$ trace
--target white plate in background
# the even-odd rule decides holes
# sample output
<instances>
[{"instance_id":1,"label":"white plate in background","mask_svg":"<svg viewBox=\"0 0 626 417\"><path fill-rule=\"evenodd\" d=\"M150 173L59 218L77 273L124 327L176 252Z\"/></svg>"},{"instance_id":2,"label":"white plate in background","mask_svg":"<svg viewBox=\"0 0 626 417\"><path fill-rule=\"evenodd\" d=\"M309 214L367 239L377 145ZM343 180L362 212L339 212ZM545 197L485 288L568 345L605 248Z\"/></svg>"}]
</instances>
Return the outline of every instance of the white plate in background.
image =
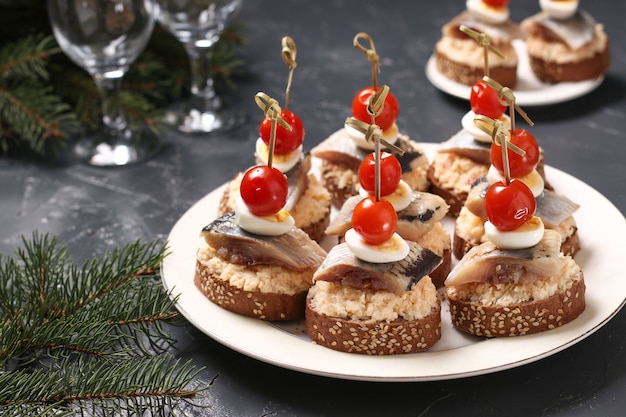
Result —
<instances>
[{"instance_id":1,"label":"white plate in background","mask_svg":"<svg viewBox=\"0 0 626 417\"><path fill-rule=\"evenodd\" d=\"M521 106L537 106L554 104L569 101L582 96L596 89L604 81L604 76L589 80L577 82L566 82L551 84L541 82L534 74L531 69L524 42L517 40L512 43L518 55L517 84L513 91L515 95L517 104ZM441 91L456 97L469 100L471 87L457 82L443 75L436 67L435 57L431 56L427 62L426 69L426 76L433 85Z\"/></svg>"}]
</instances>

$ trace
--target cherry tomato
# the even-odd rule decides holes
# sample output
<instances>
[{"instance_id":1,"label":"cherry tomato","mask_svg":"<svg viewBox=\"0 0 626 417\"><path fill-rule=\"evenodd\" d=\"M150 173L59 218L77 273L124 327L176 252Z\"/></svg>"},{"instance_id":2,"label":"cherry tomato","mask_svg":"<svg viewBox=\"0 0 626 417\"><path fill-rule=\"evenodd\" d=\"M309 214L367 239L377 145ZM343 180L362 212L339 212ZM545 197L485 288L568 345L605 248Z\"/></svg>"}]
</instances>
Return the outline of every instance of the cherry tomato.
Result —
<instances>
[{"instance_id":1,"label":"cherry tomato","mask_svg":"<svg viewBox=\"0 0 626 417\"><path fill-rule=\"evenodd\" d=\"M536 201L529 187L520 180L514 179L507 185L502 181L492 184L487 191L485 197L485 209L487 217L492 224L499 230L508 231L515 230L534 215L536 208Z\"/></svg>"},{"instance_id":2,"label":"cherry tomato","mask_svg":"<svg viewBox=\"0 0 626 417\"><path fill-rule=\"evenodd\" d=\"M276 134L274 148L274 153L278 155L285 155L294 151L303 143L305 132L303 124L300 118L294 113L288 110L282 109L281 112L281 117L292 127L292 131L288 131L278 123L276 127ZM270 119L264 118L260 125L259 132L260 136L265 144L269 146L271 133L271 125L272 123Z\"/></svg>"},{"instance_id":3,"label":"cherry tomato","mask_svg":"<svg viewBox=\"0 0 626 417\"><path fill-rule=\"evenodd\" d=\"M265 216L275 214L285 206L288 192L288 183L286 177L282 172L275 168L271 168L265 165L258 165L247 170L242 179L240 190L240 194L243 200L252 214L259 216Z\"/></svg>"},{"instance_id":4,"label":"cherry tomato","mask_svg":"<svg viewBox=\"0 0 626 417\"><path fill-rule=\"evenodd\" d=\"M509 2L509 0L482 0L483 2L484 3L495 8L501 8L506 6Z\"/></svg>"},{"instance_id":5,"label":"cherry tomato","mask_svg":"<svg viewBox=\"0 0 626 417\"><path fill-rule=\"evenodd\" d=\"M352 102L352 113L353 117L367 123L371 123L371 117L367 110L370 98L374 92L373 87L369 86L359 91L355 96ZM397 119L399 112L399 105L396 98L389 92L384 103L384 107L382 113L375 120L376 124L384 131L393 125Z\"/></svg>"},{"instance_id":6,"label":"cherry tomato","mask_svg":"<svg viewBox=\"0 0 626 417\"><path fill-rule=\"evenodd\" d=\"M507 150L510 172L511 177L521 177L531 172L536 166L540 156L539 146L534 136L524 129L516 129L515 133L511 135L511 142L527 152L522 157L508 148ZM490 154L491 163L502 173L504 169L502 159L502 150L500 146L492 144Z\"/></svg>"},{"instance_id":7,"label":"cherry tomato","mask_svg":"<svg viewBox=\"0 0 626 417\"><path fill-rule=\"evenodd\" d=\"M397 215L393 205L383 198L378 202L374 196L369 196L359 202L355 208L352 217L352 226L357 233L370 245L378 245L383 243L390 239L396 231L397 223Z\"/></svg>"},{"instance_id":8,"label":"cherry tomato","mask_svg":"<svg viewBox=\"0 0 626 417\"><path fill-rule=\"evenodd\" d=\"M401 178L402 172L401 165L395 156L387 152L381 152L380 157L380 192L381 196L389 195L395 191ZM358 173L361 186L370 194L375 194L375 182L376 178L375 163L375 154L370 152L361 163Z\"/></svg>"},{"instance_id":9,"label":"cherry tomato","mask_svg":"<svg viewBox=\"0 0 626 417\"><path fill-rule=\"evenodd\" d=\"M478 80L471 88L470 101L472 111L477 114L486 116L495 120L499 119L506 110L506 106L502 105L498 97L498 92L491 87L482 80Z\"/></svg>"}]
</instances>

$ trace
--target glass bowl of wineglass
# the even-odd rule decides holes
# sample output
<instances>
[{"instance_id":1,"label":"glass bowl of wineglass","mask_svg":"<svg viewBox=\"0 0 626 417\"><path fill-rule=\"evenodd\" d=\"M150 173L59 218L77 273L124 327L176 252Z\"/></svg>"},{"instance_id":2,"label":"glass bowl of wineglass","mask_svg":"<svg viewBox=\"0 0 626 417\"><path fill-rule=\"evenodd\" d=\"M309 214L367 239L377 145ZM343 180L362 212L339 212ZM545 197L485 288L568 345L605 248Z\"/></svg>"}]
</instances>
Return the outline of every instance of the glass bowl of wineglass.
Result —
<instances>
[{"instance_id":1,"label":"glass bowl of wineglass","mask_svg":"<svg viewBox=\"0 0 626 417\"><path fill-rule=\"evenodd\" d=\"M141 131L132 131L121 106L120 91L123 77L131 65L144 49L151 36L155 22L155 6L152 0L48 0L47 4L49 17L55 38L63 51L73 62L87 71L93 78L101 96L102 110L102 128L92 136L81 137L74 148L75 155L82 161L95 166L121 166L143 161L153 156L160 147L160 143L154 132L146 128Z\"/></svg>"},{"instance_id":2,"label":"glass bowl of wineglass","mask_svg":"<svg viewBox=\"0 0 626 417\"><path fill-rule=\"evenodd\" d=\"M242 0L156 0L159 7L158 22L182 43L189 59L191 75L191 89L189 99L181 103L175 104L166 114L164 118L165 123L181 132L192 134L206 134L230 130L242 124L245 119L244 113L225 107L215 89L211 71L211 60L213 48L224 29L232 20L241 8Z\"/></svg>"}]
</instances>

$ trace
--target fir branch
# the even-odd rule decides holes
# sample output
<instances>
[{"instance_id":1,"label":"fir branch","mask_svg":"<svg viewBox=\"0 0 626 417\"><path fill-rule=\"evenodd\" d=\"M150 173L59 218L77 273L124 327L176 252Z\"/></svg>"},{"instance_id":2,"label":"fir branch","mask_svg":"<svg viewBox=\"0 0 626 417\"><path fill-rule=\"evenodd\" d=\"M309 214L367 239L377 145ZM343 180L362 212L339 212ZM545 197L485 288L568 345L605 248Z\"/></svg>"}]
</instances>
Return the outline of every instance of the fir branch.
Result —
<instances>
[{"instance_id":1,"label":"fir branch","mask_svg":"<svg viewBox=\"0 0 626 417\"><path fill-rule=\"evenodd\" d=\"M19 77L23 79L44 80L48 80L49 74L46 68L46 62L50 56L60 53L61 51L54 41L54 38L50 36L44 37L40 35L27 37L18 42L10 43L0 50L0 78L5 79Z\"/></svg>"},{"instance_id":2,"label":"fir branch","mask_svg":"<svg viewBox=\"0 0 626 417\"><path fill-rule=\"evenodd\" d=\"M128 118L129 126L133 131L141 133L141 130L144 125L153 131L157 130L158 121L163 112L163 108L158 108L144 96L127 90L124 90L120 92L122 106Z\"/></svg>"},{"instance_id":3,"label":"fir branch","mask_svg":"<svg viewBox=\"0 0 626 417\"><path fill-rule=\"evenodd\" d=\"M101 101L99 93L93 79L83 70L77 67L64 57L50 62L51 79L55 92L61 96L70 106L74 115L83 126L93 130L97 129L102 124L101 113Z\"/></svg>"},{"instance_id":4,"label":"fir branch","mask_svg":"<svg viewBox=\"0 0 626 417\"><path fill-rule=\"evenodd\" d=\"M0 51L0 150L5 154L20 140L24 141L37 153L44 154L46 149L59 150L63 136L63 130L75 127L75 120L68 106L59 96L55 95L51 86L47 82L50 77L45 64L49 57L59 52L51 36L43 37L39 35L25 38L19 41L5 45Z\"/></svg>"},{"instance_id":5,"label":"fir branch","mask_svg":"<svg viewBox=\"0 0 626 417\"><path fill-rule=\"evenodd\" d=\"M199 371L188 362L175 361L166 351L174 342L161 325L178 318L174 308L176 299L164 291L159 276L159 267L168 250L156 240L146 244L137 241L109 251L101 257L88 260L80 266L73 261L65 245L58 244L57 238L35 232L30 240L23 238L23 248L17 248L13 257L0 255L0 384L0 415L70 415L87 412L93 415L126 415L151 410L174 410L182 403L193 400L196 394L207 388L190 388Z\"/></svg>"},{"instance_id":6,"label":"fir branch","mask_svg":"<svg viewBox=\"0 0 626 417\"><path fill-rule=\"evenodd\" d=\"M237 56L237 52L238 48L246 45L248 40L240 34L243 29L243 23L240 21L235 21L228 27L227 27L221 35L219 41L215 44L213 53L211 66L214 78L222 81L231 88L235 88L235 84L234 79L238 76L244 75L245 61Z\"/></svg>"},{"instance_id":7,"label":"fir branch","mask_svg":"<svg viewBox=\"0 0 626 417\"><path fill-rule=\"evenodd\" d=\"M0 122L4 128L0 137L0 147L4 154L11 148L11 143L18 138L23 138L35 152L43 154L47 144L56 149L60 143L59 139L64 138L63 127L73 125L74 119L68 112L70 108L56 96L52 94L52 89L44 84L33 82L30 86L15 85L10 88L0 86Z\"/></svg>"},{"instance_id":8,"label":"fir branch","mask_svg":"<svg viewBox=\"0 0 626 417\"><path fill-rule=\"evenodd\" d=\"M0 327L2 334L14 344L5 343L0 352L0 364L9 359L9 352L14 356L22 357L43 348L48 356L65 355L78 352L99 355L110 354L113 348L128 351L135 349L142 352L164 349L171 344L162 329L160 323L174 320L177 316L174 312L174 300L162 291L160 281L155 279L159 264L166 254L165 248L159 248L157 240L145 245L138 241L107 253L102 257L89 260L80 268L71 262L71 258L65 246L57 246L56 238L49 239L48 235L40 236L35 232L32 241L23 240L24 247L16 250L16 261L7 261L2 279L7 281L0 291L0 312L11 318L11 325ZM13 325L16 321L21 323L20 327ZM99 344L102 339L108 343Z\"/></svg>"},{"instance_id":9,"label":"fir branch","mask_svg":"<svg viewBox=\"0 0 626 417\"><path fill-rule=\"evenodd\" d=\"M162 357L137 358L132 360L116 361L89 360L84 362L64 362L57 368L50 371L39 369L33 371L21 370L0 375L0 412L4 415L60 415L72 415L78 412L88 412L92 415L109 415L125 413L137 413L141 415L147 408L174 411L179 407L177 403L191 401L205 389L199 388L191 388L200 370L192 366L190 362L183 363L166 355Z\"/></svg>"},{"instance_id":10,"label":"fir branch","mask_svg":"<svg viewBox=\"0 0 626 417\"><path fill-rule=\"evenodd\" d=\"M147 244L137 241L107 252L101 257L87 260L81 268L73 263L65 245L57 245L57 238L46 235L41 236L35 231L32 240L23 239L23 248L16 249L16 258L21 265L25 275L36 278L41 282L26 281L27 291L44 293L38 297L46 300L46 304L54 304L57 311L62 304L61 314L70 314L76 309L82 307L92 300L102 296L106 293L138 277L155 274L160 263L166 255L166 248L160 246L156 240Z\"/></svg>"}]
</instances>

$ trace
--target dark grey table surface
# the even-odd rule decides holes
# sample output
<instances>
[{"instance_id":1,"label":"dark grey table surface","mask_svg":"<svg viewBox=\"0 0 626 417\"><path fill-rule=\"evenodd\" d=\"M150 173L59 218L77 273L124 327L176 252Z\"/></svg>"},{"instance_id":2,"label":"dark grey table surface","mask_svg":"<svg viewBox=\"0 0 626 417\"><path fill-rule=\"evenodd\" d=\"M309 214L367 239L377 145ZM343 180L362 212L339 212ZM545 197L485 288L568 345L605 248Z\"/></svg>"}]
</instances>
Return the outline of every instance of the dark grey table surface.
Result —
<instances>
[{"instance_id":1,"label":"dark grey table surface","mask_svg":"<svg viewBox=\"0 0 626 417\"><path fill-rule=\"evenodd\" d=\"M299 48L289 108L300 114L306 127L305 147L309 149L343 124L355 92L370 82L370 70L364 56L352 46L352 37L361 30L373 36L381 61L380 82L390 85L402 108L398 125L416 141L441 142L458 130L461 116L468 110L468 102L442 94L425 79L424 67L443 24L464 7L464 2L389 1L375 2L345 0L321 1L292 0L283 2L247 0L241 14L249 44L244 52L250 75L226 96L230 104L248 112L249 122L237 131L213 137L191 138L173 134L163 134L164 148L156 158L136 166L119 169L97 169L65 160L47 160L26 156L0 159L0 252L8 254L35 230L58 235L77 259L97 256L114 247L138 239L166 238L176 221L199 199L253 162L252 149L261 115L252 98L258 90L282 100L288 72L280 57L281 36L291 35ZM218 375L202 404L211 408L189 412L193 415L234 416L448 416L619 416L626 414L626 314L623 310L597 332L558 354L520 367L485 375L446 381L399 383L353 381L304 374L260 362L221 345L189 324L169 329L178 341L175 354L205 368L199 377L206 383ZM544 149L548 163L584 181L607 197L623 214L626 210L624 147L626 139L626 29L626 3L607 0L581 2L606 27L612 46L612 66L603 83L593 92L570 102L542 107L525 107L537 125L532 130ZM513 20L518 20L538 10L537 2L513 1L510 6Z\"/></svg>"}]
</instances>

